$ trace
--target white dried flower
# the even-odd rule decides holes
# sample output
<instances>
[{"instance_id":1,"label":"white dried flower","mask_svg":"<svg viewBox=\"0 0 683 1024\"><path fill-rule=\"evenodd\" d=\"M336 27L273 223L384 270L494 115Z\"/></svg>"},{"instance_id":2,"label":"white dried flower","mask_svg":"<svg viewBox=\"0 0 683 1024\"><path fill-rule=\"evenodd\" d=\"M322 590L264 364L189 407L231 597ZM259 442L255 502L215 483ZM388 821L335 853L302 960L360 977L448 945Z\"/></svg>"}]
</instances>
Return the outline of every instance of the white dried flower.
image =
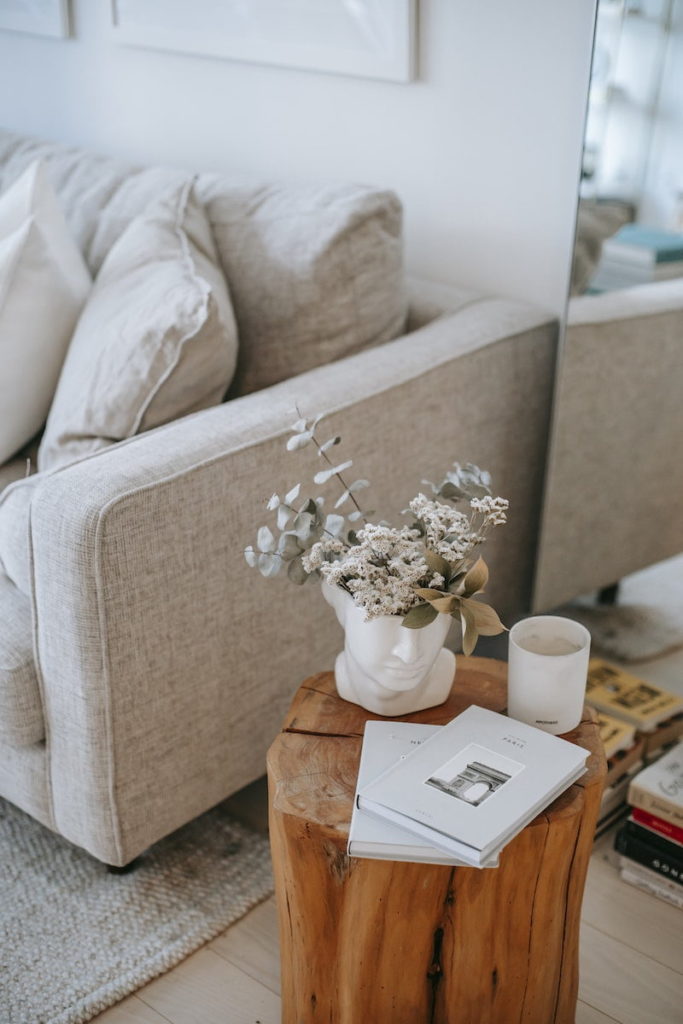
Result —
<instances>
[{"instance_id":1,"label":"white dried flower","mask_svg":"<svg viewBox=\"0 0 683 1024\"><path fill-rule=\"evenodd\" d=\"M472 498L470 501L470 507L475 511L481 513L484 517L484 526L491 526L504 525L507 520L506 512L509 507L509 500L500 497L486 496L482 498Z\"/></svg>"},{"instance_id":2,"label":"white dried flower","mask_svg":"<svg viewBox=\"0 0 683 1024\"><path fill-rule=\"evenodd\" d=\"M427 498L424 494L420 493L410 503L409 507L423 527L425 532L426 546L451 562L464 558L475 542L469 518L463 513L450 506Z\"/></svg>"}]
</instances>

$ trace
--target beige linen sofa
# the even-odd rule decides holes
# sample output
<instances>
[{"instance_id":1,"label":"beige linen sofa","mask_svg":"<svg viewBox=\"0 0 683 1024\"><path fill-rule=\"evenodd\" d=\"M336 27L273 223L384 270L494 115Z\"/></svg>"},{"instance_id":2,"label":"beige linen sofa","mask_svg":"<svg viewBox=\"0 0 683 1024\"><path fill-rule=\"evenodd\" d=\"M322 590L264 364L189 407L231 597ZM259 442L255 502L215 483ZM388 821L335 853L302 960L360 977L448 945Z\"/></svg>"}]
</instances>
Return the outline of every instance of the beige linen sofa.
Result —
<instances>
[{"instance_id":1,"label":"beige linen sofa","mask_svg":"<svg viewBox=\"0 0 683 1024\"><path fill-rule=\"evenodd\" d=\"M437 479L454 459L475 461L491 470L498 492L511 498L510 524L490 544L491 602L507 617L525 608L530 600L554 373L557 325L551 316L521 303L415 284L407 313L354 348L354 330L340 359L325 333L325 299L332 301L343 275L338 267L303 289L291 318L302 324L299 371L287 376L287 324L277 317L293 296L258 257L258 236L245 232L246 216L258 216L273 198L208 174L197 181L209 215L224 202L232 205L228 228L242 243L222 265L234 299L240 338L240 377L229 401L106 448L59 471L39 475L27 524L30 557L28 594L0 573L0 794L105 863L123 866L160 838L264 773L265 754L293 692L306 675L331 667L341 640L339 626L314 585L296 589L281 580L265 581L244 563L243 548L253 541L270 493L311 478L317 468L307 453L285 454L285 442L297 413L329 415L329 430L343 434L343 453L372 484L372 506L383 518L395 517L424 478ZM0 189L38 154L45 160L68 220L94 275L116 235L154 193L178 173L162 168L133 169L91 154L0 135ZM351 296L363 324L382 323L391 283L380 293L372 278L378 261L367 263L368 294ZM381 274L401 246L393 198L383 199L378 213ZM349 243L374 215L352 213L342 233ZM18 458L0 470L0 487L24 474L24 461ZM318 216L288 226L315 238ZM277 258L287 267L287 231ZM211 220L222 256L220 232Z\"/></svg>"},{"instance_id":2,"label":"beige linen sofa","mask_svg":"<svg viewBox=\"0 0 683 1024\"><path fill-rule=\"evenodd\" d=\"M625 576L683 551L683 459L679 451L683 440L683 277L621 290L570 299L566 332L560 358L554 406L554 421L533 606L544 612L582 594L617 583Z\"/></svg>"}]
</instances>

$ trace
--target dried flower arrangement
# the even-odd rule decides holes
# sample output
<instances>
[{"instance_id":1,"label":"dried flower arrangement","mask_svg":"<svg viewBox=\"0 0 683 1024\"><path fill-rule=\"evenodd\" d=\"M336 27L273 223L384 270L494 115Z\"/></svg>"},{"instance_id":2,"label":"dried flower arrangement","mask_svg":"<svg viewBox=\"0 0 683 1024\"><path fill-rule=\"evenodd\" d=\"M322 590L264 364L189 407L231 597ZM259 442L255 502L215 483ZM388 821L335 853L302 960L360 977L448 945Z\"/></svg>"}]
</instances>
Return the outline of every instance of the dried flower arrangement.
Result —
<instances>
[{"instance_id":1,"label":"dried flower arrangement","mask_svg":"<svg viewBox=\"0 0 683 1024\"><path fill-rule=\"evenodd\" d=\"M352 459L335 464L328 453L342 441L338 435L320 444L315 433L322 416L310 421L301 417L293 426L286 448L294 452L313 444L325 467L314 475L314 484L323 485L334 479L342 490L331 513L324 514L324 496L301 498L301 484L297 484L282 499L274 493L265 507L275 513L278 539L267 525L258 530L256 546L245 548L246 562L269 578L286 568L289 580L301 585L314 576L345 590L366 612L366 619L395 614L402 616L402 625L413 629L428 625L440 613L449 614L462 624L464 654L471 654L480 635L496 635L505 629L494 609L475 597L487 586L488 570L483 558L472 557L494 527L505 524L508 500L492 496L490 474L474 465L455 463L438 486L425 480L435 498L418 493L403 513L411 513L412 523L398 528L368 521L374 512L362 509L356 496L370 485L364 478L347 484L344 474L353 466Z\"/></svg>"}]
</instances>

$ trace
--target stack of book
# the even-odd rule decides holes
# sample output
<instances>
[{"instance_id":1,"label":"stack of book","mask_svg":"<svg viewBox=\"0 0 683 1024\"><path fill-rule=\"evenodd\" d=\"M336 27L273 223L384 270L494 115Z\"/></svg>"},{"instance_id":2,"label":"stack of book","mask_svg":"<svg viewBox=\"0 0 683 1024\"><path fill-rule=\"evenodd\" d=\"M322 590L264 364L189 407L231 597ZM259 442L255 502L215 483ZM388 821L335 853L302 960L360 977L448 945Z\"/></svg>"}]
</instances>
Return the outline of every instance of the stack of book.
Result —
<instances>
[{"instance_id":1,"label":"stack of book","mask_svg":"<svg viewBox=\"0 0 683 1024\"><path fill-rule=\"evenodd\" d=\"M683 907L683 743L679 743L657 761L644 769L631 781L628 796L631 813L628 820L617 833L614 846L620 854L621 877L625 881L679 907Z\"/></svg>"},{"instance_id":2,"label":"stack of book","mask_svg":"<svg viewBox=\"0 0 683 1024\"><path fill-rule=\"evenodd\" d=\"M351 856L496 868L501 849L541 811L585 772L586 749L481 707L472 706L443 727L388 721L369 721L365 727L354 809L349 834L348 851Z\"/></svg>"},{"instance_id":3,"label":"stack of book","mask_svg":"<svg viewBox=\"0 0 683 1024\"><path fill-rule=\"evenodd\" d=\"M604 291L683 276L683 233L672 232L651 228L638 224L627 224L603 243L599 266L590 284L590 291Z\"/></svg>"},{"instance_id":4,"label":"stack of book","mask_svg":"<svg viewBox=\"0 0 683 1024\"><path fill-rule=\"evenodd\" d=\"M683 735L683 699L619 668L599 658L592 658L589 664L586 701L597 710L608 768L596 832L596 839L628 813L627 796L631 781L644 766L657 758Z\"/></svg>"}]
</instances>

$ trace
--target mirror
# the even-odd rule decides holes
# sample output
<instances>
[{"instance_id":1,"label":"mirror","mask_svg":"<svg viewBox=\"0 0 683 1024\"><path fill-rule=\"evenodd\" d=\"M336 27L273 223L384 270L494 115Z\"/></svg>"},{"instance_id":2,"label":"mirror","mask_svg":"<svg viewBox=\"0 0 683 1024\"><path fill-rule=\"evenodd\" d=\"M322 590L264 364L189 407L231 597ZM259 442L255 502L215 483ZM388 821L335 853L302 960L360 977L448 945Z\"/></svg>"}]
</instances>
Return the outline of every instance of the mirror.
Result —
<instances>
[{"instance_id":1,"label":"mirror","mask_svg":"<svg viewBox=\"0 0 683 1024\"><path fill-rule=\"evenodd\" d=\"M683 0L599 0L584 146L571 286L571 295L608 291L683 275Z\"/></svg>"}]
</instances>

